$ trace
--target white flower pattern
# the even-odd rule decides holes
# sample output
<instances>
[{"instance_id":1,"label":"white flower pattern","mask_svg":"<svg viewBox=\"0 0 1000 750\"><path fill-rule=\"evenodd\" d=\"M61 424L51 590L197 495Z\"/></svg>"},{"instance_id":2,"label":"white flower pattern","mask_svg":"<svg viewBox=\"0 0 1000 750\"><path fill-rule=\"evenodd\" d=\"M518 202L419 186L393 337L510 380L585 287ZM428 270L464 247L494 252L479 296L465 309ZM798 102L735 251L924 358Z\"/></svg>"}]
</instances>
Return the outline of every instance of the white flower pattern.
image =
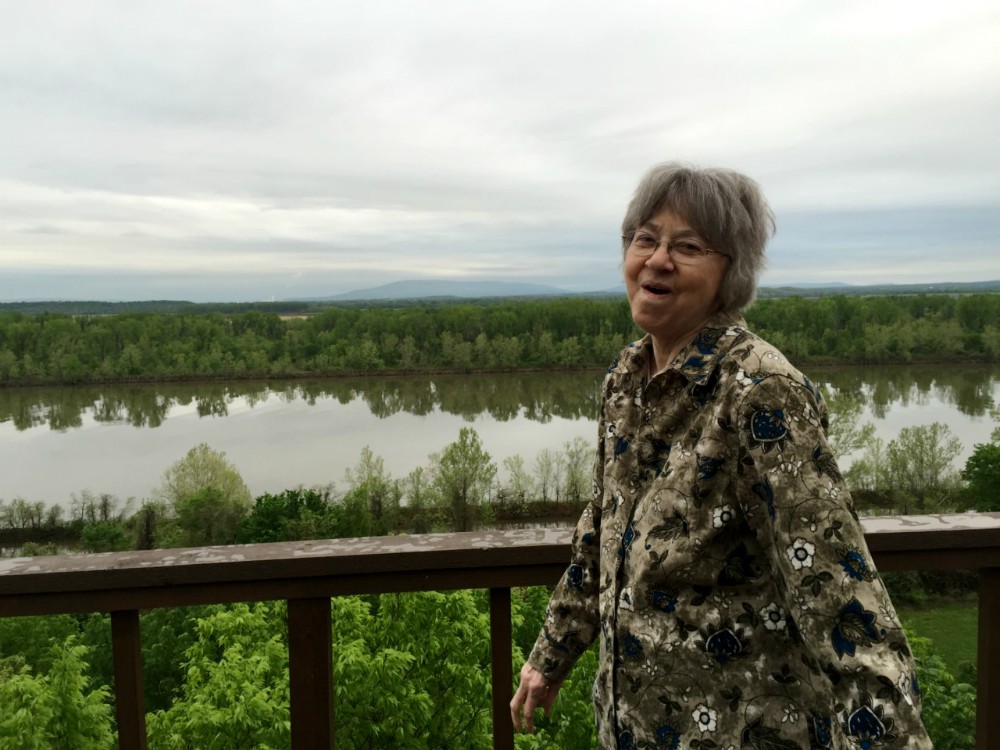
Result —
<instances>
[{"instance_id":1,"label":"white flower pattern","mask_svg":"<svg viewBox=\"0 0 1000 750\"><path fill-rule=\"evenodd\" d=\"M713 524L714 528L721 528L730 521L734 519L735 515L734 511L731 505L727 504L713 509Z\"/></svg>"},{"instance_id":2,"label":"white flower pattern","mask_svg":"<svg viewBox=\"0 0 1000 750\"><path fill-rule=\"evenodd\" d=\"M766 629L773 631L784 630L786 626L784 610L777 603L771 602L765 607L759 610L759 615Z\"/></svg>"},{"instance_id":3,"label":"white flower pattern","mask_svg":"<svg viewBox=\"0 0 1000 750\"><path fill-rule=\"evenodd\" d=\"M803 538L799 537L787 548L786 553L794 570L800 570L806 567L812 567L814 555L816 550L815 545Z\"/></svg>"},{"instance_id":4,"label":"white flower pattern","mask_svg":"<svg viewBox=\"0 0 1000 750\"><path fill-rule=\"evenodd\" d=\"M718 713L704 704L699 704L691 714L698 728L702 733L707 732L715 732L717 725Z\"/></svg>"}]
</instances>

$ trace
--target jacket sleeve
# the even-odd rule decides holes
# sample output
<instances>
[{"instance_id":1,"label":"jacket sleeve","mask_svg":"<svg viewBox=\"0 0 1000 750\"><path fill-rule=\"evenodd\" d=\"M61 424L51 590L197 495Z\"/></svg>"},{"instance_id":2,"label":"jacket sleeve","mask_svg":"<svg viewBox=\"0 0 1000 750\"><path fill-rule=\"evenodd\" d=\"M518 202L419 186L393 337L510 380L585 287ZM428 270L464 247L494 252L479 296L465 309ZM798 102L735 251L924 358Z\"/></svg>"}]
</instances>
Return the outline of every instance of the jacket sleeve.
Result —
<instances>
[{"instance_id":1,"label":"jacket sleeve","mask_svg":"<svg viewBox=\"0 0 1000 750\"><path fill-rule=\"evenodd\" d=\"M593 472L591 501L582 513L576 527L572 542L570 563L553 592L547 607L544 624L528 660L529 664L548 678L557 682L563 681L579 657L594 641L599 631L599 622L600 534L603 492L604 449L606 426L602 410L602 417L599 422L598 443Z\"/></svg>"},{"instance_id":2,"label":"jacket sleeve","mask_svg":"<svg viewBox=\"0 0 1000 750\"><path fill-rule=\"evenodd\" d=\"M745 391L737 406L741 503L765 553L778 584L790 633L803 643L806 666L818 680L829 679L837 696L836 719L849 734L879 732L883 739L908 737L908 747L931 747L920 717L920 696L912 657L904 632L869 553L857 513L826 439L827 416L825 403L809 382L782 373L765 376Z\"/></svg>"}]
</instances>

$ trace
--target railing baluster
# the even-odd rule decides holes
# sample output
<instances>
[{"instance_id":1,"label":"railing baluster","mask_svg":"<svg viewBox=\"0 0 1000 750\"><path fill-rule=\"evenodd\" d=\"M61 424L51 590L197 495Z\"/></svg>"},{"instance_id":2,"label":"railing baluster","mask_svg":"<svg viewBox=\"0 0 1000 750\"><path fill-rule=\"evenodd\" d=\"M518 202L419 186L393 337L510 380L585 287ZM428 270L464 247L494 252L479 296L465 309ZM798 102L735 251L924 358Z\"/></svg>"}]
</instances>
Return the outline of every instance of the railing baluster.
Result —
<instances>
[{"instance_id":1,"label":"railing baluster","mask_svg":"<svg viewBox=\"0 0 1000 750\"><path fill-rule=\"evenodd\" d=\"M139 614L137 610L111 611L112 639L116 716L118 725L119 743L120 750L147 750L144 701Z\"/></svg>"},{"instance_id":2,"label":"railing baluster","mask_svg":"<svg viewBox=\"0 0 1000 750\"><path fill-rule=\"evenodd\" d=\"M493 746L495 750L513 750L514 746L513 725L510 718L510 703L512 696L512 636L511 613L511 592L509 588L490 588L490 616L491 638L493 715Z\"/></svg>"},{"instance_id":3,"label":"railing baluster","mask_svg":"<svg viewBox=\"0 0 1000 750\"><path fill-rule=\"evenodd\" d=\"M331 605L329 598L288 599L288 629L291 726L291 746L293 750L331 750L334 746L334 728Z\"/></svg>"},{"instance_id":4,"label":"railing baluster","mask_svg":"<svg viewBox=\"0 0 1000 750\"><path fill-rule=\"evenodd\" d=\"M980 570L980 580L978 626L977 695L976 750L994 750L1000 746L1000 567Z\"/></svg>"}]
</instances>

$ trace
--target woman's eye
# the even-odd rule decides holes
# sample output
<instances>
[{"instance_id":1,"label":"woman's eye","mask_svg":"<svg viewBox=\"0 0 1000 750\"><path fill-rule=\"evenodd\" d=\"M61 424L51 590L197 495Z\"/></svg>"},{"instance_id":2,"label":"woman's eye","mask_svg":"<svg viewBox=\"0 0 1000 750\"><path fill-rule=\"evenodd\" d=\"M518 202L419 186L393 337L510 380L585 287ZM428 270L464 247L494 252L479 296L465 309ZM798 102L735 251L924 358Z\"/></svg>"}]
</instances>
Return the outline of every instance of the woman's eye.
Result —
<instances>
[{"instance_id":1,"label":"woman's eye","mask_svg":"<svg viewBox=\"0 0 1000 750\"><path fill-rule=\"evenodd\" d=\"M644 248L652 247L656 244L656 240L652 236L643 234L635 235L634 242L637 246Z\"/></svg>"},{"instance_id":2,"label":"woman's eye","mask_svg":"<svg viewBox=\"0 0 1000 750\"><path fill-rule=\"evenodd\" d=\"M674 245L675 249L686 255L698 255L702 253L701 247L695 244L686 242L681 242Z\"/></svg>"}]
</instances>

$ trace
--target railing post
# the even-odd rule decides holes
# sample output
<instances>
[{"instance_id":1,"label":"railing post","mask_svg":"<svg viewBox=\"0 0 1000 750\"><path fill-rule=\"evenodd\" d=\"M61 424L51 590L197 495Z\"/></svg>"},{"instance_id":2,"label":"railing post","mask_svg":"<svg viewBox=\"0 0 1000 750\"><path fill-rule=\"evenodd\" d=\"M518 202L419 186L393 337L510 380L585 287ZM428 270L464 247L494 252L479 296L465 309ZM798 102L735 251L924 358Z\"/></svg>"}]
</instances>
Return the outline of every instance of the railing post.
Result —
<instances>
[{"instance_id":1,"label":"railing post","mask_svg":"<svg viewBox=\"0 0 1000 750\"><path fill-rule=\"evenodd\" d=\"M137 610L111 611L112 641L116 714L118 728L120 750L147 750L144 701L139 614Z\"/></svg>"},{"instance_id":2,"label":"railing post","mask_svg":"<svg viewBox=\"0 0 1000 750\"><path fill-rule=\"evenodd\" d=\"M490 593L490 615L492 672L493 724L493 750L514 750L513 726L510 716L510 702L512 698L512 637L511 614L511 592L509 588L491 588Z\"/></svg>"},{"instance_id":3,"label":"railing post","mask_svg":"<svg viewBox=\"0 0 1000 750\"><path fill-rule=\"evenodd\" d=\"M978 632L976 750L994 750L1000 746L1000 664L1000 598L1000 568L981 569L978 609Z\"/></svg>"},{"instance_id":4,"label":"railing post","mask_svg":"<svg viewBox=\"0 0 1000 750\"><path fill-rule=\"evenodd\" d=\"M334 746L334 723L331 606L329 598L288 599L288 630L291 730L291 746L293 750L331 750Z\"/></svg>"}]
</instances>

